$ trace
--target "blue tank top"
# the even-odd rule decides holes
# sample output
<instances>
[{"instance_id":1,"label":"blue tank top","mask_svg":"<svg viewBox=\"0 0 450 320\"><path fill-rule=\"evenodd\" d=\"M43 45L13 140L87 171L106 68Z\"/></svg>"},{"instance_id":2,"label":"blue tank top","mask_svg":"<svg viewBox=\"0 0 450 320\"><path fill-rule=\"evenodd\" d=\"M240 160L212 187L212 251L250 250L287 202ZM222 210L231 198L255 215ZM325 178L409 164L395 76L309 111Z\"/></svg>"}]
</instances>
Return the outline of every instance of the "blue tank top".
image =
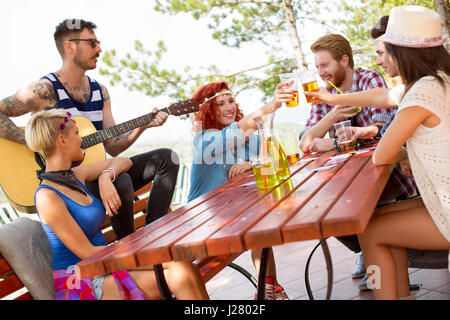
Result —
<instances>
[{"instance_id":1,"label":"blue tank top","mask_svg":"<svg viewBox=\"0 0 450 320\"><path fill-rule=\"evenodd\" d=\"M40 185L37 189L35 195L42 188L46 188L54 191L62 198L66 205L70 214L78 224L93 246L105 246L106 242L101 230L101 227L105 219L106 214L103 205L100 200L93 196L82 183L78 180L85 191L89 193L93 200L91 204L86 206L78 204L51 186L45 185ZM74 265L80 261L81 259L69 250L48 225L44 224L41 219L41 224L47 236L52 252L52 266L53 270L67 270L68 267ZM39 211L38 213L39 218L40 220Z\"/></svg>"},{"instance_id":2,"label":"blue tank top","mask_svg":"<svg viewBox=\"0 0 450 320\"><path fill-rule=\"evenodd\" d=\"M57 107L65 109L74 116L83 116L89 119L98 131L103 129L102 113L104 101L103 99L101 87L98 82L93 79L88 78L90 85L90 99L85 104L74 99L59 80L54 73L50 73L43 77L51 82L55 91L57 102Z\"/></svg>"}]
</instances>

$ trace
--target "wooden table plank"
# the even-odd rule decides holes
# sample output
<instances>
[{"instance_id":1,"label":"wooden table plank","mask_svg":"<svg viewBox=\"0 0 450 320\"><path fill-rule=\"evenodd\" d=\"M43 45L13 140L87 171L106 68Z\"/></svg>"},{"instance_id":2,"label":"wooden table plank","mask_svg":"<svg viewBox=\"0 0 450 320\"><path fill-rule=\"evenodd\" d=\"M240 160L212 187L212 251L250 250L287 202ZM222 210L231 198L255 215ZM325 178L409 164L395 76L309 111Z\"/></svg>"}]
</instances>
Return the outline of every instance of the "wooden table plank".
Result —
<instances>
[{"instance_id":1,"label":"wooden table plank","mask_svg":"<svg viewBox=\"0 0 450 320\"><path fill-rule=\"evenodd\" d=\"M282 228L283 241L286 243L296 241L316 239L320 238L322 234L321 229L321 222L330 209L354 180L358 173L370 159L370 156L352 156L334 170L330 178L318 193L317 193L309 200L307 204L298 211Z\"/></svg>"},{"instance_id":2,"label":"wooden table plank","mask_svg":"<svg viewBox=\"0 0 450 320\"><path fill-rule=\"evenodd\" d=\"M314 159L307 162L300 162L290 168L292 176L274 188L264 191L258 190L254 184L245 185L254 181L254 176L247 172L225 183L119 241L115 244L79 263L82 277L97 275L124 269L132 269L156 264L168 261L209 257L219 255L240 253L248 249L267 247L294 241L316 239L326 237L353 234L364 229L391 173L393 167L375 167L370 159L372 152L353 156L333 168L317 172L313 169L320 167L332 156L336 154L335 150L320 154L309 154L303 157Z\"/></svg>"},{"instance_id":3,"label":"wooden table plank","mask_svg":"<svg viewBox=\"0 0 450 320\"><path fill-rule=\"evenodd\" d=\"M322 227L323 237L338 236L342 236L360 233L364 230L382 193L391 173L393 169L394 165L386 166L375 166L370 158L363 169L356 178L354 183L350 186L331 209L322 222Z\"/></svg>"},{"instance_id":4,"label":"wooden table plank","mask_svg":"<svg viewBox=\"0 0 450 320\"><path fill-rule=\"evenodd\" d=\"M277 186L267 190L259 190L256 186L256 184L246 185L244 184L240 186L249 190L246 196L240 196L231 206L226 208L226 212L219 214L179 241L172 246L172 255L175 260L198 258L203 258L209 256L221 254L229 254L228 250L215 254L208 252L205 240L209 238L212 235L237 219L240 220L240 215L245 212L256 203L257 204L261 203L268 194L277 193L279 189ZM293 172L300 170L302 165L290 167ZM284 185L284 181L280 183Z\"/></svg>"},{"instance_id":5,"label":"wooden table plank","mask_svg":"<svg viewBox=\"0 0 450 320\"><path fill-rule=\"evenodd\" d=\"M305 205L314 194L320 190L336 169L334 168L327 170L315 172L314 169L319 167L328 160L330 156L335 155L335 150L321 155L320 158L315 160L297 174L305 175L308 179L292 193L288 199L281 201L279 205L269 212L256 224L246 232L244 239L246 248L259 248L282 244L283 240L281 233L281 228L301 207Z\"/></svg>"},{"instance_id":6,"label":"wooden table plank","mask_svg":"<svg viewBox=\"0 0 450 320\"><path fill-rule=\"evenodd\" d=\"M149 265L157 263L160 261L166 262L168 258L172 261L171 246L180 239L186 236L200 226L207 222L223 210L231 205L240 196L244 196L249 191L241 191L239 187L231 190L231 192L226 191L212 200L216 202L211 206L194 217L182 223L175 226L170 232L165 234L164 237L160 237L139 248L139 251L136 255L139 265ZM189 211L184 215L190 215Z\"/></svg>"},{"instance_id":7,"label":"wooden table plank","mask_svg":"<svg viewBox=\"0 0 450 320\"><path fill-rule=\"evenodd\" d=\"M227 182L215 189L197 198L174 211L170 212L163 217L140 229L117 242L107 247L101 251L77 263L82 277L91 277L108 273L115 268L121 268L115 270L133 269L138 267L137 261L133 254L138 250L139 247L155 239L147 236L149 234L162 236L166 231L160 228L158 233L153 232L162 226L169 224L168 228L173 228L173 224L178 224L178 222L172 222L182 216L188 211L190 215L184 216L185 219L196 215L205 210L214 204L216 195L222 195L233 187L237 183L239 183L248 177L241 176L233 181Z\"/></svg>"},{"instance_id":8,"label":"wooden table plank","mask_svg":"<svg viewBox=\"0 0 450 320\"><path fill-rule=\"evenodd\" d=\"M203 203L180 216L178 219L171 221L160 228L151 232L146 238L141 241L137 241L124 253L105 259L105 267L117 268L117 264L120 263L121 259L125 259L129 256L133 256L136 260L136 266L149 265L151 260L154 264L173 260L170 251L170 247L161 248L160 242L172 241L186 235L203 223L210 219L217 211L222 209L229 203L233 202L240 190L232 189L224 191L208 201ZM152 256L150 260L139 261L139 257L138 252L142 252L145 258L148 247L152 248L151 252Z\"/></svg>"},{"instance_id":9,"label":"wooden table plank","mask_svg":"<svg viewBox=\"0 0 450 320\"><path fill-rule=\"evenodd\" d=\"M206 249L205 240L209 235L214 233L230 221L231 221L249 206L264 197L264 194L277 187L274 187L261 193L257 191L256 185L246 185L250 182L254 182L254 176L251 174L234 185L233 188L247 188L247 190L242 189L236 198L238 200L229 205L223 207L223 209L211 208L211 210L216 210L212 217L206 220L193 230L189 230L180 238L181 230L177 230L177 242L168 244L172 239L167 237L149 245L144 249L143 248L137 258L142 259L142 263L148 263L155 257L151 254L160 247L170 247L172 259L177 260L200 258L211 256ZM298 169L303 165L293 165L293 170ZM225 217L221 212L226 211Z\"/></svg>"},{"instance_id":10,"label":"wooden table plank","mask_svg":"<svg viewBox=\"0 0 450 320\"><path fill-rule=\"evenodd\" d=\"M248 208L235 219L210 237L206 242L208 254L212 255L246 251L243 240L243 234L261 219L283 198L287 196L290 192L294 190L294 186L298 187L306 180L311 173L311 170L301 170L309 165L314 169L318 164L313 165L310 161L290 167L293 176L278 187L273 189L269 192L265 194L262 190L258 191L267 196L261 198L261 200Z\"/></svg>"},{"instance_id":11,"label":"wooden table plank","mask_svg":"<svg viewBox=\"0 0 450 320\"><path fill-rule=\"evenodd\" d=\"M255 188L248 187L243 187L244 191L234 201L223 207L224 208L208 221L192 232L176 242L171 247L172 256L174 260L178 260L208 257L205 241L208 237L237 217L247 208L262 197Z\"/></svg>"}]
</instances>

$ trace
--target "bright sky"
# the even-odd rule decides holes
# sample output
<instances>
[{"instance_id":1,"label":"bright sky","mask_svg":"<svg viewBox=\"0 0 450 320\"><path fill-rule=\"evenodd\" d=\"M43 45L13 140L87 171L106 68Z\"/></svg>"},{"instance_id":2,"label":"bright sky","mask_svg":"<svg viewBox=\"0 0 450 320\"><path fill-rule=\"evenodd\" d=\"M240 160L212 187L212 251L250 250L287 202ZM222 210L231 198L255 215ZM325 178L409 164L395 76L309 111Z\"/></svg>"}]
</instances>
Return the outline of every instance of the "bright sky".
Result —
<instances>
[{"instance_id":1,"label":"bright sky","mask_svg":"<svg viewBox=\"0 0 450 320\"><path fill-rule=\"evenodd\" d=\"M0 100L13 94L21 87L61 67L61 60L54 43L53 36L55 25L67 18L80 18L94 22L97 26L96 34L101 43L102 50L116 49L119 57L132 50L136 39L140 40L148 50L153 50L158 40L163 40L168 49L164 62L180 71L186 65L198 67L214 64L229 72L266 63L264 52L258 44L249 45L240 49L232 49L221 46L218 42L213 40L206 21L197 21L187 14L174 16L153 12L154 1L130 0L79 0L75 1L61 0L16 0L6 2L2 1L0 7L0 25L2 44L0 52ZM110 86L107 78L100 76L97 69L103 64L100 59L96 69L86 72L89 76L107 86L112 102L113 114L117 124L150 112L153 107L162 108L176 102L166 97L150 97L138 92L131 92L124 88ZM163 127L148 130L139 138L138 143L149 143L167 138L178 139L191 136L191 125L189 121L183 121L171 116ZM238 101L245 114L262 106L260 93L255 91L239 95ZM307 113L304 107L281 110L277 114L275 121L304 122ZM24 126L28 120L29 115L13 119L17 125Z\"/></svg>"}]
</instances>

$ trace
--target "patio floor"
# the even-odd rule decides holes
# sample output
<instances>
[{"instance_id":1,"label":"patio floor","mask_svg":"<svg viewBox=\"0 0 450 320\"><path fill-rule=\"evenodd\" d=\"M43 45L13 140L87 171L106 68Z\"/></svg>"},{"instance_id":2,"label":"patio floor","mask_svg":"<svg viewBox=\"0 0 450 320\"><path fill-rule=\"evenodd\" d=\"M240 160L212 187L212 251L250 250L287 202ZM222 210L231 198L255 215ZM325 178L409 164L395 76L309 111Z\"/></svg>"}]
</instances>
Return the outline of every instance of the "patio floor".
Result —
<instances>
[{"instance_id":1,"label":"patio floor","mask_svg":"<svg viewBox=\"0 0 450 320\"><path fill-rule=\"evenodd\" d=\"M318 241L304 241L273 247L277 269L278 282L284 287L290 299L295 300L308 300L304 276L306 261ZM333 284L331 300L373 300L374 296L371 291L359 291L358 286L360 279L352 279L351 274L355 267L357 256L334 238L329 238L327 242L330 250L333 264ZM239 273L231 268L227 268L209 281L206 286L211 299L216 300L252 300L256 290L250 282ZM409 269L411 283L420 283L420 289L414 291L417 300L450 300L450 274L447 269L432 270L426 269ZM327 287L327 272L325 262L321 248L318 248L310 262L310 284L315 300L325 300ZM244 252L235 262L256 276L249 252Z\"/></svg>"}]
</instances>

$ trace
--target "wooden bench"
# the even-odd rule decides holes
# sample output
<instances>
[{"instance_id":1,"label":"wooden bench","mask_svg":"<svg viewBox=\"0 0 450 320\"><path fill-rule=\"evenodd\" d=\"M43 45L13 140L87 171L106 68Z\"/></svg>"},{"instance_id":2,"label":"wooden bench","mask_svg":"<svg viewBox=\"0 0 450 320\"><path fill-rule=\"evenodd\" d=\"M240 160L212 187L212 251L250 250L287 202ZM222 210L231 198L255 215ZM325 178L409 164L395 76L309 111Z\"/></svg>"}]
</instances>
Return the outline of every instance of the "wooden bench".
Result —
<instances>
[{"instance_id":1,"label":"wooden bench","mask_svg":"<svg viewBox=\"0 0 450 320\"><path fill-rule=\"evenodd\" d=\"M0 299L27 300L33 300L33 298L7 261L0 253ZM226 267L229 266L243 274L256 288L257 282L255 278L249 273L240 267L232 263L241 253L211 257L203 259L197 259L192 262L198 266L204 283L206 283ZM148 193L151 187L151 183L134 192L134 199L135 229L137 230L145 225L145 216L148 199ZM115 233L113 231L107 216L101 230L108 245L116 241Z\"/></svg>"}]
</instances>

